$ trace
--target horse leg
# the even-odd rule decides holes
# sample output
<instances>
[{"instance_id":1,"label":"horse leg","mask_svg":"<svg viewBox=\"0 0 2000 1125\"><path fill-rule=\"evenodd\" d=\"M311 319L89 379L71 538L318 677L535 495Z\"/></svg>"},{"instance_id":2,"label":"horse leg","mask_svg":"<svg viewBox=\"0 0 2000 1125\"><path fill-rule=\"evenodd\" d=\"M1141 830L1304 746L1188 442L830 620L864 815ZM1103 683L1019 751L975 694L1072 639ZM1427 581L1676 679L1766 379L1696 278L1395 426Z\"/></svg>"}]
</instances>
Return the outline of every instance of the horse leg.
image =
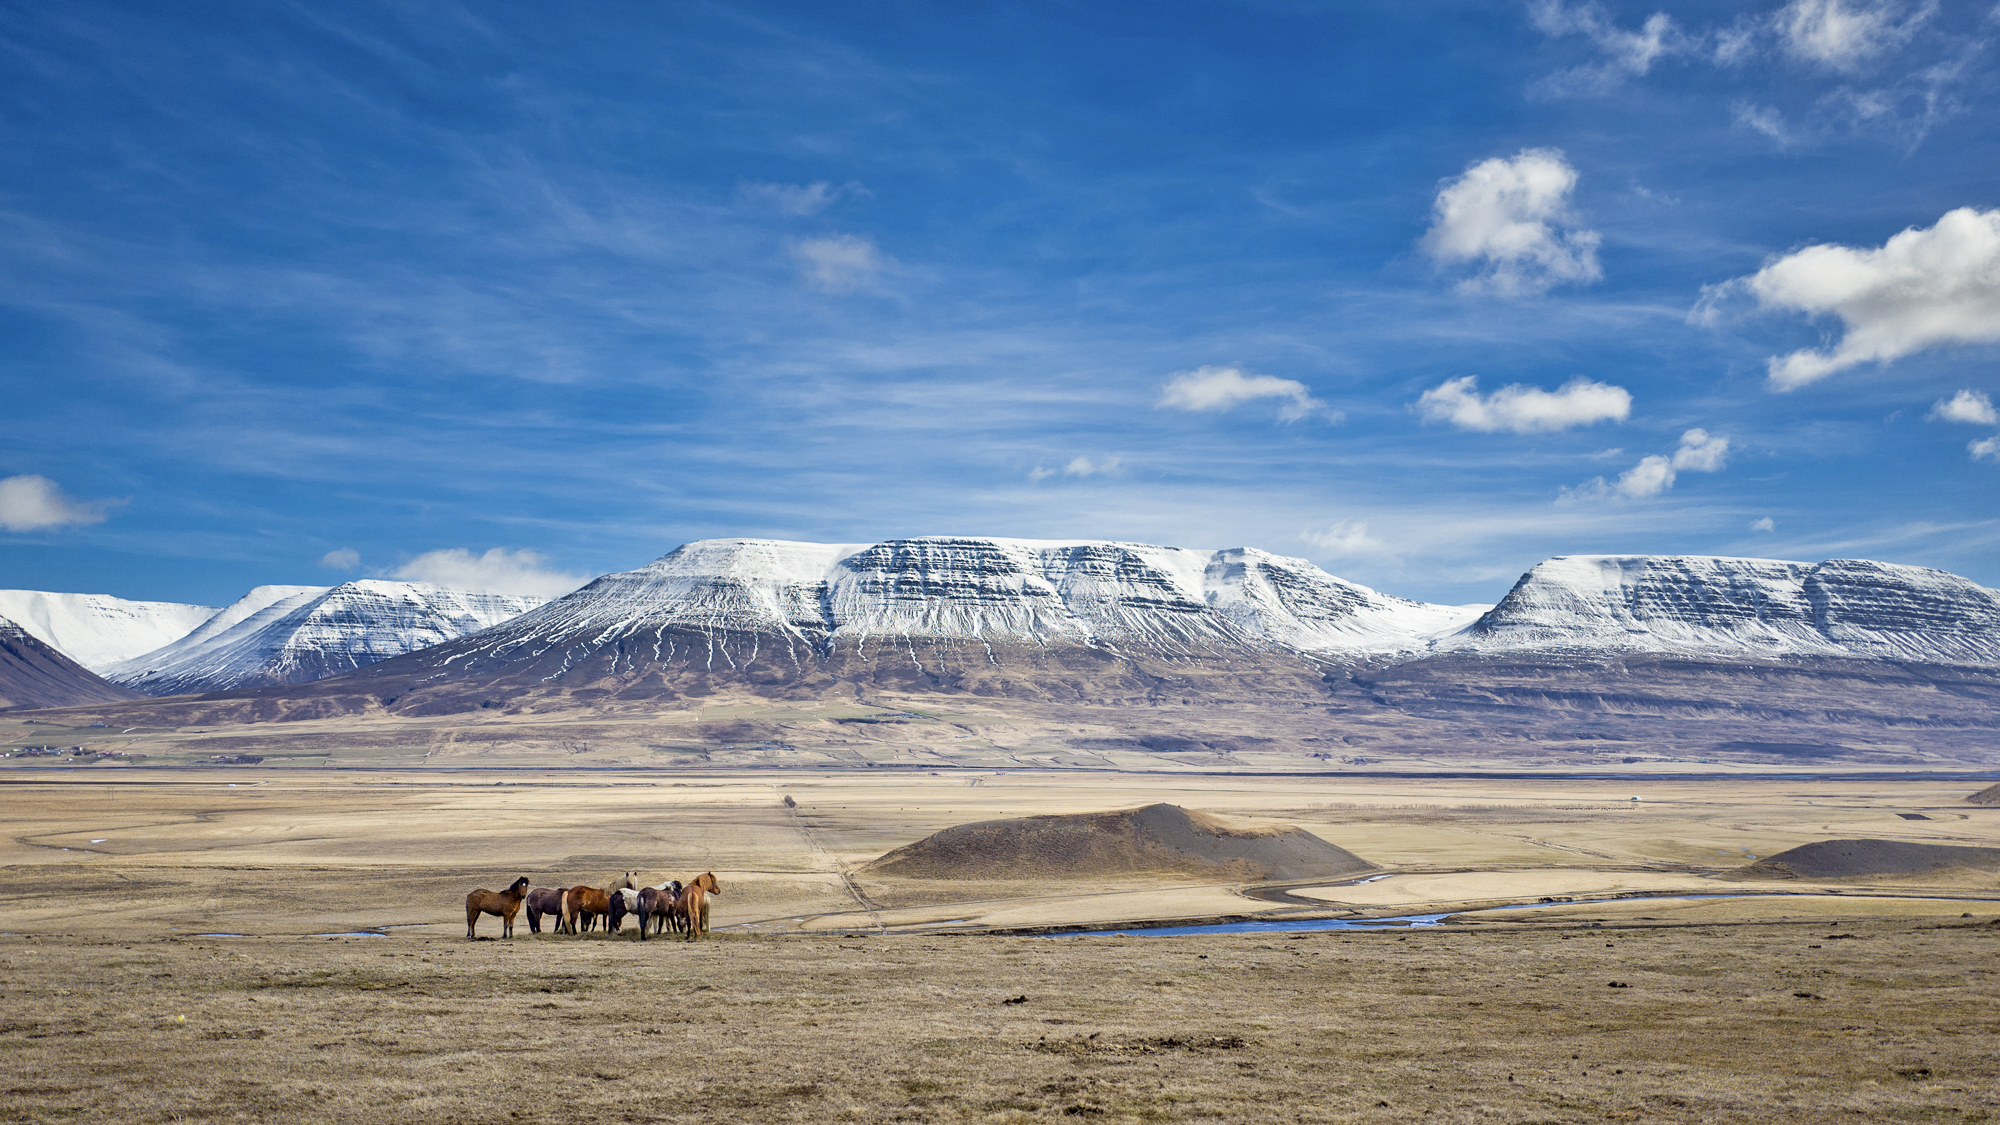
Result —
<instances>
[{"instance_id":1,"label":"horse leg","mask_svg":"<svg viewBox=\"0 0 2000 1125\"><path fill-rule=\"evenodd\" d=\"M516 903L508 908L503 916L503 939L510 939L513 935L514 924L520 904Z\"/></svg>"},{"instance_id":2,"label":"horse leg","mask_svg":"<svg viewBox=\"0 0 2000 1125\"><path fill-rule=\"evenodd\" d=\"M477 907L468 905L467 910L468 939L476 940L476 924L481 912Z\"/></svg>"}]
</instances>

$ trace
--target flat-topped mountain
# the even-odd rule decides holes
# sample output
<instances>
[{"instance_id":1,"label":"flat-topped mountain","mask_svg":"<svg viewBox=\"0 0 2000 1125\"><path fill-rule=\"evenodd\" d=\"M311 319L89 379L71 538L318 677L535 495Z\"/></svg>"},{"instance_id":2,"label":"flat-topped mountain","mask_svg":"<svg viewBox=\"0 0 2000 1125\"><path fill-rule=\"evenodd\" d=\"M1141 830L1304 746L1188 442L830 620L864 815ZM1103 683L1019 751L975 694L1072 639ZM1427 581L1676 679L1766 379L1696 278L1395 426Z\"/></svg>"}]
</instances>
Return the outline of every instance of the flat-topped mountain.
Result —
<instances>
[{"instance_id":1,"label":"flat-topped mountain","mask_svg":"<svg viewBox=\"0 0 2000 1125\"><path fill-rule=\"evenodd\" d=\"M310 682L471 634L509 619L546 601L537 597L456 591L416 582L359 580L332 587L260 586L174 643L105 668L105 677L140 692L156 696Z\"/></svg>"},{"instance_id":2,"label":"flat-topped mountain","mask_svg":"<svg viewBox=\"0 0 2000 1125\"><path fill-rule=\"evenodd\" d=\"M1697 556L1563 556L1540 563L1523 576L1501 602L1443 647L1507 653L1565 648L1760 657L1803 656L1865 657L1931 663L2000 664L2000 593L1944 571L1861 560L1831 560L1819 563Z\"/></svg>"}]
</instances>

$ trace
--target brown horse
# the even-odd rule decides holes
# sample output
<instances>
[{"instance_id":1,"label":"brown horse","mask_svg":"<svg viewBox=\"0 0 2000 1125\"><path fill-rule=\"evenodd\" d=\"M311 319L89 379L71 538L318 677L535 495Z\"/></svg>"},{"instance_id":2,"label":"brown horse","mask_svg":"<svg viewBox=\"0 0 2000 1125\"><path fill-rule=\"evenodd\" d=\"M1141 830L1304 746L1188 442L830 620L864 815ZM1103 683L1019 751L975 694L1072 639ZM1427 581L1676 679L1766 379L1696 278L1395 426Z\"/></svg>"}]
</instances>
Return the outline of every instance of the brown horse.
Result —
<instances>
[{"instance_id":1,"label":"brown horse","mask_svg":"<svg viewBox=\"0 0 2000 1125\"><path fill-rule=\"evenodd\" d=\"M608 915L610 908L610 895L602 889L590 887L572 887L563 892L561 903L561 922L557 932L579 933L578 923L581 919L585 929L593 928L598 917Z\"/></svg>"},{"instance_id":2,"label":"brown horse","mask_svg":"<svg viewBox=\"0 0 2000 1125\"><path fill-rule=\"evenodd\" d=\"M541 933L541 921L544 916L551 916L556 920L552 924L552 929L559 928L561 917L561 895L566 888L539 888L529 892L525 904L531 931L537 934Z\"/></svg>"},{"instance_id":3,"label":"brown horse","mask_svg":"<svg viewBox=\"0 0 2000 1125\"><path fill-rule=\"evenodd\" d=\"M501 917L503 921L503 938L511 938L516 915L528 893L529 878L520 876L504 894L478 888L467 895L466 904L468 939L476 940L476 923L483 913Z\"/></svg>"},{"instance_id":4,"label":"brown horse","mask_svg":"<svg viewBox=\"0 0 2000 1125\"><path fill-rule=\"evenodd\" d=\"M719 883L713 873L705 873L689 881L683 890L674 908L684 919L687 925L687 940L694 941L708 931L708 915L707 896L720 894Z\"/></svg>"},{"instance_id":5,"label":"brown horse","mask_svg":"<svg viewBox=\"0 0 2000 1125\"><path fill-rule=\"evenodd\" d=\"M645 887L638 892L639 902L637 913L640 923L640 940L646 940L649 924L654 932L663 934L666 925L674 916L673 912L679 895L680 883L675 880L658 887Z\"/></svg>"}]
</instances>

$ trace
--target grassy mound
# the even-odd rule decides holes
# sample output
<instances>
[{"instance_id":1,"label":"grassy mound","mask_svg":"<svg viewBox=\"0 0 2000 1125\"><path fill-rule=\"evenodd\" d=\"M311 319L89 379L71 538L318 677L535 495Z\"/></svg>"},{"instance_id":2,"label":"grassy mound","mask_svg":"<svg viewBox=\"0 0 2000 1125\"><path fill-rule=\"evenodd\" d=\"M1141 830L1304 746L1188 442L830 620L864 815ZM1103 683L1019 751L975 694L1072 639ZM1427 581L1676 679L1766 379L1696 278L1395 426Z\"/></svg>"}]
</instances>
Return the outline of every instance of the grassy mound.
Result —
<instances>
[{"instance_id":1,"label":"grassy mound","mask_svg":"<svg viewBox=\"0 0 2000 1125\"><path fill-rule=\"evenodd\" d=\"M1251 880L1283 880L1338 876L1371 869L1374 865L1300 828L1241 830L1172 804L1160 803L1136 809L1081 814L1037 816L954 826L882 856L867 866L872 873L935 879L1003 879L1104 876L1156 872Z\"/></svg>"},{"instance_id":2,"label":"grassy mound","mask_svg":"<svg viewBox=\"0 0 2000 1125\"><path fill-rule=\"evenodd\" d=\"M2000 805L2000 782L1968 797L1965 799L1971 803L1983 805Z\"/></svg>"},{"instance_id":3,"label":"grassy mound","mask_svg":"<svg viewBox=\"0 0 2000 1125\"><path fill-rule=\"evenodd\" d=\"M1788 878L1833 879L1854 877L1927 875L1955 868L2000 873L2000 849L1916 843L1873 839L1823 841L1799 846L1748 865L1731 873L1736 877L1750 879Z\"/></svg>"}]
</instances>

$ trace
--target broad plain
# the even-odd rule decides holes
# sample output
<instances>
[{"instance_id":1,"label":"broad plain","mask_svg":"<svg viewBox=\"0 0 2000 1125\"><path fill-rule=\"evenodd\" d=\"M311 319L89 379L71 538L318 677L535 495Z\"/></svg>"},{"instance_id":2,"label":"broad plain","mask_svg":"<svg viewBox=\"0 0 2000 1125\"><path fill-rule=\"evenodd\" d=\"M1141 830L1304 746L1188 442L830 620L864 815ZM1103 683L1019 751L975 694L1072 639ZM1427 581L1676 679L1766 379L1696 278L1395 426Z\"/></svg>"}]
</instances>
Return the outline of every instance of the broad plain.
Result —
<instances>
[{"instance_id":1,"label":"broad plain","mask_svg":"<svg viewBox=\"0 0 2000 1125\"><path fill-rule=\"evenodd\" d=\"M2000 881L1979 872L1814 881L1734 876L1752 859L1818 840L1864 838L2000 847L2000 808L1967 803L1965 780L1420 778L888 769L650 771L43 768L10 769L2 784L6 1086L4 1120L615 1121L733 1120L1202 1121L1986 1120L1999 1111ZM874 857L952 825L998 818L1131 807L1171 802L1241 826L1298 825L1378 866L1362 880L1257 887L1159 873L1037 879L899 879L868 870ZM624 869L653 881L715 871L714 932L703 942L530 932L524 915L507 941L493 917L467 942L461 904L472 887L598 883ZM1145 923L1449 913L1437 926L1146 937Z\"/></svg>"}]
</instances>

